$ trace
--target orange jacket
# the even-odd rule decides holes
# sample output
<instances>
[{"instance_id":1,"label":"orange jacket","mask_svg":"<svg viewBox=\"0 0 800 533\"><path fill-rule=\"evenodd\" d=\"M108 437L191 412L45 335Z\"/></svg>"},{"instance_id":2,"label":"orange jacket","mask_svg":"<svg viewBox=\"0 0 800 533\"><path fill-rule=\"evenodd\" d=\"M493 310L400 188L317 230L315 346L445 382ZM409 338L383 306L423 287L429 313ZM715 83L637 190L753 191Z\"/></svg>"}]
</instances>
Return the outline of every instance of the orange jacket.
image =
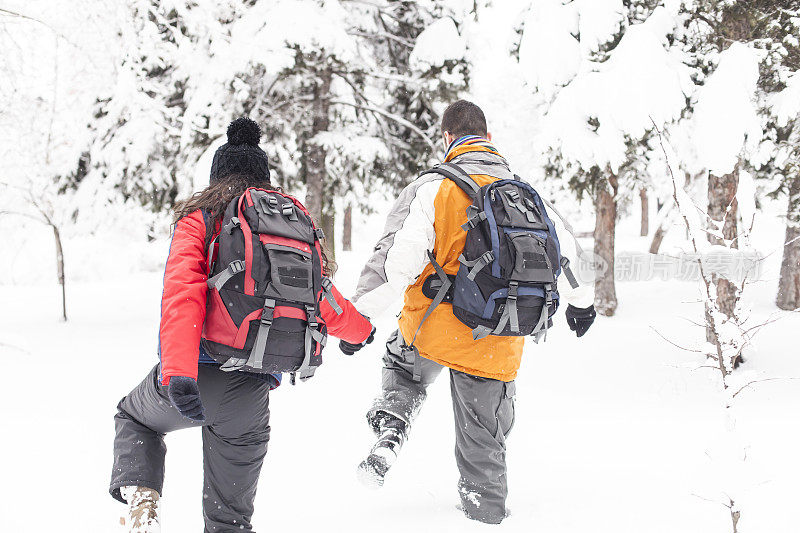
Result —
<instances>
[{"instance_id":1,"label":"orange jacket","mask_svg":"<svg viewBox=\"0 0 800 533\"><path fill-rule=\"evenodd\" d=\"M524 341L524 337L511 337L489 336L477 341L472 339L472 329L456 318L449 303L444 303L437 307L423 324L416 338L415 345L422 356L451 368L474 375L507 381L515 379L520 363ZM460 264L458 259L464 248L466 233L461 227L467 220L466 209L471 202L467 195L451 180L443 180L435 199L435 218L434 225L436 236L433 252L437 262L441 265L447 274L454 274L458 271ZM434 267L429 263L423 270L417 281L406 290L404 307L399 322L400 331L407 343L411 341L431 301L422 292L422 285L429 275L435 275ZM471 175L481 187L499 178L488 175Z\"/></svg>"}]
</instances>

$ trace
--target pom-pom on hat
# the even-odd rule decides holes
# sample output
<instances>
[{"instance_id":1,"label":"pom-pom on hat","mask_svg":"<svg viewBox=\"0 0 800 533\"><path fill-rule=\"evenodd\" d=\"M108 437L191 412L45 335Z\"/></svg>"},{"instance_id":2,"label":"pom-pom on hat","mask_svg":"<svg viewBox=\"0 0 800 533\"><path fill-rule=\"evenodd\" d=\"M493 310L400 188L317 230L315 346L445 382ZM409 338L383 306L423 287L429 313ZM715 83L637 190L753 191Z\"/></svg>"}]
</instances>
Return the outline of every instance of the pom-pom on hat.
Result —
<instances>
[{"instance_id":1,"label":"pom-pom on hat","mask_svg":"<svg viewBox=\"0 0 800 533\"><path fill-rule=\"evenodd\" d=\"M254 182L269 182L270 176L267 154L258 146L261 135L261 130L257 123L246 117L240 117L229 124L227 131L227 143L218 148L213 157L210 178L212 184L230 175L241 175L251 177Z\"/></svg>"}]
</instances>

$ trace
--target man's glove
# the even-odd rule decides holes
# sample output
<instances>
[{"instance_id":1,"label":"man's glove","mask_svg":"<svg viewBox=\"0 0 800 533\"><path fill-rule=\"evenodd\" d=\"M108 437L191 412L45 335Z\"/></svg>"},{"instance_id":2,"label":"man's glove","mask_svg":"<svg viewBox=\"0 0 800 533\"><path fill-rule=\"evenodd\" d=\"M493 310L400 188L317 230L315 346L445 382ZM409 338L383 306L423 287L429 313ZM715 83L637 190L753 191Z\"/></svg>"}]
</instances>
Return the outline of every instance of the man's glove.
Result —
<instances>
[{"instance_id":1,"label":"man's glove","mask_svg":"<svg viewBox=\"0 0 800 533\"><path fill-rule=\"evenodd\" d=\"M571 330L576 332L577 337L582 337L587 331L595 320L596 312L593 305L587 308L577 308L571 305L568 305L565 314L568 325Z\"/></svg>"},{"instance_id":2,"label":"man's glove","mask_svg":"<svg viewBox=\"0 0 800 533\"><path fill-rule=\"evenodd\" d=\"M198 386L196 380L190 377L180 376L171 376L168 386L168 396L172 403L183 416L197 422L201 422L205 421L204 410L200 398Z\"/></svg>"},{"instance_id":3,"label":"man's glove","mask_svg":"<svg viewBox=\"0 0 800 533\"><path fill-rule=\"evenodd\" d=\"M343 340L340 341L339 346L340 350L347 355L351 356L361 349L365 346L373 342L376 329L374 325L370 334L366 340L359 344L355 344L349 343Z\"/></svg>"}]
</instances>

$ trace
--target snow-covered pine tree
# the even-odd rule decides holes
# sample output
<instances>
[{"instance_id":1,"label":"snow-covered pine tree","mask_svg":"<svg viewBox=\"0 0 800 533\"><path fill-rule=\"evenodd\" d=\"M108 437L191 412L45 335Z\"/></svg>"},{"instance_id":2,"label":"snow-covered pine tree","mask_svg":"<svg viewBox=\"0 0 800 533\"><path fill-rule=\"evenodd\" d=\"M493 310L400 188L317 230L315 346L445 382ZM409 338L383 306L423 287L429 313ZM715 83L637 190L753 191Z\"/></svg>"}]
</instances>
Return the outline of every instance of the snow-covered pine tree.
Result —
<instances>
[{"instance_id":1,"label":"snow-covered pine tree","mask_svg":"<svg viewBox=\"0 0 800 533\"><path fill-rule=\"evenodd\" d=\"M453 23L447 16L453 12L434 2L413 3L394 1L367 3L340 1L303 0L291 2L261 3L244 12L235 25L227 54L240 56L225 99L235 110L249 114L264 125L271 156L276 164L278 182L289 190L305 185L307 206L314 216L319 217L332 245L336 199L346 196L362 208L368 208L367 194L379 185L402 186L428 165L437 146L438 106L443 107L465 86L463 51L429 62L414 60L420 55L417 39L439 17L439 25L453 30L456 47L461 44Z\"/></svg>"},{"instance_id":2,"label":"snow-covered pine tree","mask_svg":"<svg viewBox=\"0 0 800 533\"><path fill-rule=\"evenodd\" d=\"M739 248L739 241L737 192L741 162L739 157L746 139L739 138L730 143L730 154L713 153L718 156L714 162L709 158L703 158L703 166L708 170L707 207L706 211L711 230L706 235L712 245ZM691 31L687 34L689 43L698 59L694 64L705 70L715 71L713 65L702 64L710 57L717 57L735 41L744 42L748 40L747 31L740 9L733 3L710 0L696 3L689 22ZM725 90L723 76L727 76L726 81L737 82L733 69L739 68L732 61L745 62L747 51L740 48L741 57L723 63L729 68L720 70L710 77L713 82L700 91L699 101L695 107L695 118L698 128L698 144L712 142L711 146L723 146L727 143L720 136L721 114L726 111L720 108L720 91ZM728 319L734 319L740 289L733 281L716 274L711 274L715 290L714 307ZM714 343L717 334L713 326L715 309L706 307L707 341ZM749 88L749 97L754 98L755 80L745 81ZM732 109L728 112L739 113Z\"/></svg>"},{"instance_id":3,"label":"snow-covered pine tree","mask_svg":"<svg viewBox=\"0 0 800 533\"><path fill-rule=\"evenodd\" d=\"M376 67L365 72L367 88L350 104L362 112L372 114L376 135L386 146L385 157L377 157L368 172L371 178L359 187L368 191L378 183L396 191L412 180L419 172L435 163L440 149L437 141L441 110L458 97L458 93L466 88L467 80L463 43L455 22L461 19L460 14L448 7L446 2L406 2L390 0L370 4L365 17L354 18L358 26L351 30L367 42L366 50L373 58ZM351 239L353 201L348 200L346 208L343 241L346 249ZM355 200L359 208L369 211L371 206L357 200L365 195L352 194L348 197Z\"/></svg>"},{"instance_id":4,"label":"snow-covered pine tree","mask_svg":"<svg viewBox=\"0 0 800 533\"><path fill-rule=\"evenodd\" d=\"M366 72L374 70L374 64L359 35L353 31L353 24L365 16L365 6L345 6L337 0L297 0L256 3L243 11L232 26L230 42L218 50L216 56L217 87L206 95L205 106L219 101L229 114L247 114L261 124L265 134L263 143L272 161L274 182L293 193L305 188L305 203L314 218L320 221L327 236L329 248L333 248L335 200L350 188L367 182L368 170L377 158L386 157L386 146L374 135L375 121L371 113L364 112L356 104L366 98Z\"/></svg>"},{"instance_id":5,"label":"snow-covered pine tree","mask_svg":"<svg viewBox=\"0 0 800 533\"><path fill-rule=\"evenodd\" d=\"M714 139L717 149L705 154L705 166L710 170L708 178L708 214L711 227L708 236L710 243L735 249L747 244L752 213L744 217L738 212L740 200L752 203L751 187L746 187L745 198L738 198L739 181L744 178L749 183L751 174L771 180L775 194L789 195L789 210L787 214L787 236L777 304L785 308L795 308L800 298L796 269L800 255L800 246L796 245L795 214L797 208L792 191L797 171L790 154L798 152L795 121L799 110L796 104L780 110L772 106L777 100L784 102L800 99L800 90L789 89L791 78L800 65L797 31L797 16L800 11L800 2L784 2L773 0L724 2L713 0L704 0L690 4L687 40L701 76L711 71L709 79L717 82L717 88L705 87L700 94L696 112L706 116L697 118L700 144ZM715 309L723 314L722 320L736 320L741 289L734 281L715 275ZM714 336L708 327L709 341ZM723 73L722 65L729 65Z\"/></svg>"},{"instance_id":6,"label":"snow-covered pine tree","mask_svg":"<svg viewBox=\"0 0 800 533\"><path fill-rule=\"evenodd\" d=\"M395 189L400 189L412 180L423 170L436 163L441 151L439 140L440 113L467 88L468 80L464 43L459 31L465 14L450 2L386 0L372 4L371 18L365 19L359 33L370 42L370 52L375 56L378 70L367 73L381 109L373 111L379 126L378 134L389 148L389 158L377 160L372 172Z\"/></svg>"},{"instance_id":7,"label":"snow-covered pine tree","mask_svg":"<svg viewBox=\"0 0 800 533\"><path fill-rule=\"evenodd\" d=\"M659 2L610 0L564 3L556 0L534 3L524 26L520 52L520 62L539 95L544 110L541 126L546 175L569 182L569 187L580 197L588 195L593 199L596 216L594 249L599 268L595 284L595 307L602 315L614 315L617 305L614 277L614 240L618 208L643 186L639 170L654 151L650 143L653 130L679 119L691 86L687 71L673 53L672 46L676 26L678 5L659 6Z\"/></svg>"},{"instance_id":8,"label":"snow-covered pine tree","mask_svg":"<svg viewBox=\"0 0 800 533\"><path fill-rule=\"evenodd\" d=\"M129 15L121 26L119 36L122 46L116 82L112 90L97 99L94 115L88 125L92 138L68 186L75 189L82 200L95 206L95 211L103 206L115 205L117 214L133 210L140 216L150 217L150 227L167 219L165 215L177 198L191 194L196 161L212 141L211 134L229 117L220 113L219 106L192 107L193 98L206 94L210 79L202 74L213 51L227 35L227 26L242 7L238 0L226 2L192 2L181 0L135 0L128 5Z\"/></svg>"},{"instance_id":9,"label":"snow-covered pine tree","mask_svg":"<svg viewBox=\"0 0 800 533\"><path fill-rule=\"evenodd\" d=\"M768 154L768 161L762 162L760 157L748 165L757 177L766 181L773 197L785 196L787 200L786 229L776 304L780 309L793 310L800 306L800 37L800 0L789 2L759 2L756 6L755 19L758 23L751 32L754 45L762 47L765 57L760 66L759 82L761 111L764 133L763 149L758 152Z\"/></svg>"}]
</instances>

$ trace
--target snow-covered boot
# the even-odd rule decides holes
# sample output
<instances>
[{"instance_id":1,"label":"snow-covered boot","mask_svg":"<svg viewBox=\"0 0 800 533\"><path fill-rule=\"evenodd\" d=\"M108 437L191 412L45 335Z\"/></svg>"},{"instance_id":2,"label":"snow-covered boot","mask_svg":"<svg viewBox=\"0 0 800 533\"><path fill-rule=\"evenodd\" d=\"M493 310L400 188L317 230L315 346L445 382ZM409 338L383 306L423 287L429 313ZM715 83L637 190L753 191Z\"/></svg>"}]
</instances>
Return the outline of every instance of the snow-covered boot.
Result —
<instances>
[{"instance_id":1,"label":"snow-covered boot","mask_svg":"<svg viewBox=\"0 0 800 533\"><path fill-rule=\"evenodd\" d=\"M395 461L406 439L406 424L402 420L382 412L373 424L379 437L377 441L372 448L367 458L358 466L358 478L365 485L372 488L378 488L383 485L386 474Z\"/></svg>"},{"instance_id":2,"label":"snow-covered boot","mask_svg":"<svg viewBox=\"0 0 800 533\"><path fill-rule=\"evenodd\" d=\"M126 529L129 533L160 533L161 530L158 516L159 498L158 492L150 488L138 486L121 487L120 492L122 496L129 504L128 515L124 522Z\"/></svg>"}]
</instances>

